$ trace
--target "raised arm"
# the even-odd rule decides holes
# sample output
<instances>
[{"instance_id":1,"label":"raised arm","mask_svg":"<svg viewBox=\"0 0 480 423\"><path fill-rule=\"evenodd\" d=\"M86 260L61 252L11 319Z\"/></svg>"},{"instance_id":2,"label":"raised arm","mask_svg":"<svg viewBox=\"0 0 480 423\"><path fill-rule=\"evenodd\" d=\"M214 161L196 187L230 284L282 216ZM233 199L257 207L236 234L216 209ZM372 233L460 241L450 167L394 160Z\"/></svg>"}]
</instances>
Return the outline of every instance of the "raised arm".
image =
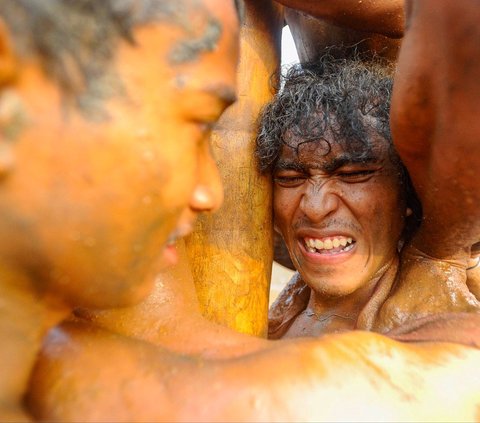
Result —
<instances>
[{"instance_id":1,"label":"raised arm","mask_svg":"<svg viewBox=\"0 0 480 423\"><path fill-rule=\"evenodd\" d=\"M416 319L448 312L479 312L480 303L475 296L476 282L471 276L467 282L467 271L472 247L480 238L480 191L478 185L480 178L480 123L479 117L480 77L480 29L478 25L480 17L480 4L467 0L449 1L429 0L407 2L407 26L398 62L391 108L391 126L394 143L409 171L423 207L423 220L411 243L402 250L402 261L395 290L382 308L375 328L383 332Z\"/></svg>"},{"instance_id":2,"label":"raised arm","mask_svg":"<svg viewBox=\"0 0 480 423\"><path fill-rule=\"evenodd\" d=\"M276 0L280 3L287 7L305 12L315 17L324 19L336 25L362 31L378 33L393 38L400 38L403 34L404 25L403 0L365 0L361 1L355 0Z\"/></svg>"},{"instance_id":3,"label":"raised arm","mask_svg":"<svg viewBox=\"0 0 480 423\"><path fill-rule=\"evenodd\" d=\"M299 421L350 421L360 419L366 421L438 421L443 420L474 421L477 411L480 380L472 369L479 368L480 353L474 349L448 344L404 345L374 333L358 332L327 336L319 340L307 340L277 343L270 348L244 357L230 360L212 361L196 357L176 355L147 343L118 338L114 333L107 337L92 328L89 332L90 343L78 342L78 330L69 331L70 338L54 332L50 333L51 341L33 376L29 402L36 418L51 421ZM448 391L448 385L456 388Z\"/></svg>"},{"instance_id":4,"label":"raised arm","mask_svg":"<svg viewBox=\"0 0 480 423\"><path fill-rule=\"evenodd\" d=\"M470 246L479 240L480 228L480 191L478 183L480 179L480 59L480 26L480 4L467 0L451 1L424 0L408 2L408 28L403 42L398 64L392 101L391 118L392 133L396 147L409 170L421 200L424 212L424 221L414 241L413 245L435 258L444 259L466 258Z\"/></svg>"}]
</instances>

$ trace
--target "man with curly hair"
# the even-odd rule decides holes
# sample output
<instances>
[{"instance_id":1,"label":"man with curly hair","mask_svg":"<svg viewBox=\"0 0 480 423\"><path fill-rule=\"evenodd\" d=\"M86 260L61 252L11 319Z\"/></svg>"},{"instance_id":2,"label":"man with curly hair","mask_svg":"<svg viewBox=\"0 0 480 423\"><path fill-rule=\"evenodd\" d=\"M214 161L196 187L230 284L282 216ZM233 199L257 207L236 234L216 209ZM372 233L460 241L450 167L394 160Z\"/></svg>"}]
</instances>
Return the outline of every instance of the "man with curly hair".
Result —
<instances>
[{"instance_id":1,"label":"man with curly hair","mask_svg":"<svg viewBox=\"0 0 480 423\"><path fill-rule=\"evenodd\" d=\"M406 171L393 147L389 126L389 106L392 87L392 67L380 61L363 61L359 59L338 59L326 54L318 63L291 68L285 77L283 89L263 111L257 149L262 171L272 172L274 181L274 212L276 229L282 235L297 273L273 306L270 315L270 337L316 336L322 333L358 328L369 328L377 306L392 285L398 264L398 253L406 238L416 224L421 212Z\"/></svg>"},{"instance_id":2,"label":"man with curly hair","mask_svg":"<svg viewBox=\"0 0 480 423\"><path fill-rule=\"evenodd\" d=\"M284 88L265 109L262 118L257 151L263 172L272 172L274 179L274 204L276 228L284 239L297 273L270 310L270 338L314 335L348 329L372 329L379 309L392 289L399 265L399 251L420 224L422 211L408 174L393 146L389 123L389 109L392 86L392 66L376 61L364 61L357 59L335 59L327 54L317 64L294 67L284 78ZM475 269L478 262L478 243L472 245L467 271L467 285L471 293L463 291L463 307L468 310L477 310L478 276ZM450 308L448 304L440 304L430 313Z\"/></svg>"}]
</instances>

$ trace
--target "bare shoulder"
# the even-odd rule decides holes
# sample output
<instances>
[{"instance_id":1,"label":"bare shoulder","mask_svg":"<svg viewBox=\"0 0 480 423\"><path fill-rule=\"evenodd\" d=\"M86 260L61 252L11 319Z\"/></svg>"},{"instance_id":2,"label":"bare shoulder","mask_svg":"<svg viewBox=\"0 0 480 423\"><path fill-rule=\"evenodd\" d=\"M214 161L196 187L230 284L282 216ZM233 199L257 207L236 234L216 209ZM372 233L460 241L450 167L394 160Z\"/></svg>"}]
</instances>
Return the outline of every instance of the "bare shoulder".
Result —
<instances>
[{"instance_id":1,"label":"bare shoulder","mask_svg":"<svg viewBox=\"0 0 480 423\"><path fill-rule=\"evenodd\" d=\"M166 387L159 374L169 374L166 370L173 364L171 355L162 353L152 345L123 337L79 322L69 322L52 329L46 338L40 355L32 375L29 397L29 406L34 416L41 419L66 421L71 420L100 421L107 419L114 420L138 420L143 418L146 412L150 413L155 410L154 418L161 419L171 414L166 405Z\"/></svg>"},{"instance_id":2,"label":"bare shoulder","mask_svg":"<svg viewBox=\"0 0 480 423\"><path fill-rule=\"evenodd\" d=\"M230 395L234 395L235 401L230 403L222 392L218 392L216 404L223 414L217 415L220 420L230 416L237 420L276 420L355 421L360 414L363 419L372 421L475 420L480 402L480 350L453 344L433 343L404 344L375 333L355 331L343 334L325 336L319 339L299 339L273 342L272 347L248 356L223 363L217 371L216 382L208 387L209 392L217 384L221 387L228 383Z\"/></svg>"},{"instance_id":3,"label":"bare shoulder","mask_svg":"<svg viewBox=\"0 0 480 423\"><path fill-rule=\"evenodd\" d=\"M359 331L313 339L301 339L271 342L262 350L231 359L213 360L170 353L162 348L82 325L69 323L56 328L48 337L33 376L30 397L30 403L35 417L46 420L121 421L181 420L190 421L286 420L305 421L355 420L360 414L367 420L409 420L441 419L474 420L480 401L480 351L452 344L402 344L380 335ZM374 404L366 410L365 403Z\"/></svg>"},{"instance_id":4,"label":"bare shoulder","mask_svg":"<svg viewBox=\"0 0 480 423\"><path fill-rule=\"evenodd\" d=\"M357 391L357 401L364 396L381 405L377 411L385 414L381 415L382 419L413 420L448 420L452 419L470 421L476 419L480 402L480 350L455 344L430 342L406 344L397 342L381 335L357 332L328 338L328 361L335 365L329 366L331 379L342 380L343 385L341 392L347 383L352 395ZM357 404L359 414L365 401L360 400ZM372 410L372 419L377 417L376 411Z\"/></svg>"}]
</instances>

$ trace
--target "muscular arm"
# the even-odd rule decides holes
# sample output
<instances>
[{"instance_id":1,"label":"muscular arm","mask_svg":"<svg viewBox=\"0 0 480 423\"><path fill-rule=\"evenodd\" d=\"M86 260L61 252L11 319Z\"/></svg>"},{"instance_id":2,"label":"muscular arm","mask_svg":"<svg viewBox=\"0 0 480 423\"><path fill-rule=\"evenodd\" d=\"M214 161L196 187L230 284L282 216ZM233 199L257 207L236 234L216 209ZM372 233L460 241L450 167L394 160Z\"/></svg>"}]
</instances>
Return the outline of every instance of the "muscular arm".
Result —
<instances>
[{"instance_id":1,"label":"muscular arm","mask_svg":"<svg viewBox=\"0 0 480 423\"><path fill-rule=\"evenodd\" d=\"M400 38L403 34L404 25L403 0L365 0L361 1L355 0L276 0L280 3L287 7L305 12L315 17L324 19L336 25L362 31L377 33L394 38Z\"/></svg>"},{"instance_id":2,"label":"muscular arm","mask_svg":"<svg viewBox=\"0 0 480 423\"><path fill-rule=\"evenodd\" d=\"M420 250L438 259L464 260L469 254L469 247L478 241L480 232L480 121L478 117L480 113L480 45L478 41L480 37L480 8L477 3L469 0L449 1L424 0L411 2L408 27L399 58L392 102L391 126L395 145L409 170L421 200L424 212L424 220L413 244Z\"/></svg>"},{"instance_id":3,"label":"muscular arm","mask_svg":"<svg viewBox=\"0 0 480 423\"><path fill-rule=\"evenodd\" d=\"M33 376L30 403L35 417L48 420L71 421L253 421L349 421L358 419L375 421L442 420L474 420L480 398L480 379L474 369L480 366L480 352L464 347L446 344L403 345L373 333L356 332L325 337L320 340L304 340L292 342L272 343L270 348L239 358L228 360L207 360L174 354L146 343L91 330L87 335L70 326L54 331ZM450 391L445 387L456 387Z\"/></svg>"},{"instance_id":4,"label":"muscular arm","mask_svg":"<svg viewBox=\"0 0 480 423\"><path fill-rule=\"evenodd\" d=\"M480 112L480 59L479 29L480 9L477 3L469 0L448 1L428 0L417 0L407 3L407 27L398 61L391 107L391 126L394 143L409 171L422 204L424 218L411 243L402 250L402 259L395 290L383 306L375 329L384 332L401 324L431 315L452 312L479 312L480 302L472 293L467 284L474 288L474 280L467 281L467 268L471 247L480 237L480 190L478 184L480 177Z\"/></svg>"}]
</instances>

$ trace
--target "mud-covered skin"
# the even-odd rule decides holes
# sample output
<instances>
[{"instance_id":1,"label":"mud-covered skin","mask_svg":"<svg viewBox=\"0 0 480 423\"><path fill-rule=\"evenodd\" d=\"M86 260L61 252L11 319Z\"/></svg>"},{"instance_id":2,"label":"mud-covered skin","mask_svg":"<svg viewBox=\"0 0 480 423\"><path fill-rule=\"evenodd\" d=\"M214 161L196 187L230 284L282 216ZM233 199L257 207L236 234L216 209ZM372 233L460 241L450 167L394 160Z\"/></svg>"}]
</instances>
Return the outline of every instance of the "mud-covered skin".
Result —
<instances>
[{"instance_id":1,"label":"mud-covered skin","mask_svg":"<svg viewBox=\"0 0 480 423\"><path fill-rule=\"evenodd\" d=\"M285 8L285 19L289 27L293 37L300 61L302 62L314 62L327 52L337 57L349 57L359 53L366 58L374 56L385 58L386 60L395 61L401 44L401 39L395 38L390 38L381 34L359 30L338 26L324 18L312 16L294 9Z\"/></svg>"},{"instance_id":2,"label":"mud-covered skin","mask_svg":"<svg viewBox=\"0 0 480 423\"><path fill-rule=\"evenodd\" d=\"M229 30L221 32L215 52L198 49L199 56L175 66L168 63L172 48L188 36L175 20L152 19L133 26L135 43L119 35L112 45L116 53L103 58L121 79L124 92L111 85L112 95L107 98L97 91L97 98L108 112L108 119L90 120L77 108L63 102L66 88L44 70L46 50L31 42L31 50L22 51L11 28L27 22L23 13L4 16L7 1L0 8L0 215L0 295L2 301L0 317L1 361L4 367L0 384L0 406L9 414L0 420L27 420L24 403L29 377L43 338L48 330L60 322L76 307L118 307L137 303L150 292L154 281L148 276L152 266L160 262L165 266L175 260L170 241L189 232L199 212L216 210L223 198L221 182L209 148L210 126L235 98L235 81L238 52L237 16L230 2L213 14L214 5L207 0L200 3L209 15L218 17ZM97 42L92 30L98 28L96 2L83 1L79 12L77 2L31 2L27 1L7 4L22 9L34 20L39 8L62 10L64 15L52 14L61 30L55 35L71 48L73 44L92 61L87 44ZM69 75L78 82L83 74L70 62ZM83 23L85 31L76 32L66 24L68 20ZM195 28L201 32L207 24L205 15L196 17ZM119 21L106 17L107 22L119 32ZM30 27L22 35L33 38ZM117 2L101 2L107 8ZM25 117L19 126L19 111ZM202 60L212 55L219 60ZM48 41L55 37L48 31ZM42 44L41 36L34 41ZM17 411L18 418L10 418Z\"/></svg>"},{"instance_id":3,"label":"mud-covered skin","mask_svg":"<svg viewBox=\"0 0 480 423\"><path fill-rule=\"evenodd\" d=\"M245 336L201 320L191 278L181 265L173 272L166 272L157 281L156 289L146 302L128 310L118 310L116 319L109 313L92 316L82 313L83 319L65 323L49 332L42 355L36 366L28 400L38 419L66 421L130 421L134 420L151 421L253 421L346 421L359 419L388 421L428 419L439 420L474 420L480 389L480 377L470 369L480 366L480 352L460 345L432 343L414 344L419 341L432 340L436 333L444 337L445 321L439 328L436 322L422 322L422 326L392 333L393 337L413 344L404 345L377 334L356 331L338 336L325 336L320 340L296 340L272 342ZM461 322L457 320L449 329L449 335L456 335ZM443 391L450 384L461 387L452 395ZM437 406L440 396L445 402ZM365 401L372 405L365 409ZM463 342L452 337L452 342Z\"/></svg>"},{"instance_id":4,"label":"mud-covered skin","mask_svg":"<svg viewBox=\"0 0 480 423\"><path fill-rule=\"evenodd\" d=\"M215 361L197 357L176 355L155 346L91 327L86 331L80 326L66 325L50 335L47 352L53 361L39 363L40 370L57 376L56 384L43 386L49 379L40 379L39 389L47 394L38 410L38 416L48 420L75 421L80 415L82 421L173 421L349 421L359 419L373 421L449 420L472 421L477 417L480 387L479 374L470 370L480 365L480 351L451 344L404 345L375 334L361 332L323 337L322 342L308 340L274 344L262 351L241 358ZM113 357L123 363L121 373L112 362ZM455 394L444 388L455 385Z\"/></svg>"},{"instance_id":5,"label":"mud-covered skin","mask_svg":"<svg viewBox=\"0 0 480 423\"><path fill-rule=\"evenodd\" d=\"M439 9L436 2L409 2L408 30L403 43L398 65L392 101L391 118L393 139L399 153L409 170L423 206L424 219L409 248L404 250L401 268L394 290L379 314L378 329L383 330L431 313L465 311L480 312L480 302L468 289L466 270L469 264L471 246L478 242L480 231L480 195L477 182L480 167L478 105L480 64L477 59L480 52L478 42L480 31L475 23L480 19L480 10L477 4L467 1L455 3L443 2ZM475 289L475 280L472 274L471 284Z\"/></svg>"},{"instance_id":6,"label":"mud-covered skin","mask_svg":"<svg viewBox=\"0 0 480 423\"><path fill-rule=\"evenodd\" d=\"M360 165L348 160L344 166L330 170L324 170L339 157L345 158L345 154L338 145L332 144L332 151L324 157L309 152L295 157L294 153L282 152L279 161L281 167L274 172L274 212L276 226L283 236L293 261L304 282L312 288L309 303L288 330L288 336L315 336L323 333L356 328L357 320L372 296L381 289L379 285L391 284L395 273L390 270L397 267L397 246L403 227L402 209L406 207L399 188L395 168L384 151L372 162ZM353 237L355 243L343 251L332 253L327 251L311 253L305 246L305 237L327 239L338 235ZM386 142L377 140L377 147ZM294 150L286 146L282 150Z\"/></svg>"},{"instance_id":7,"label":"mud-covered skin","mask_svg":"<svg viewBox=\"0 0 480 423\"><path fill-rule=\"evenodd\" d=\"M372 329L383 333L402 325L426 317L437 314L460 312L467 312L480 313L480 302L469 289L466 283L467 275L465 267L449 261L432 258L410 245L403 249L401 256L401 264L397 274L395 284L381 308L375 323Z\"/></svg>"},{"instance_id":8,"label":"mud-covered skin","mask_svg":"<svg viewBox=\"0 0 480 423\"><path fill-rule=\"evenodd\" d=\"M187 270L179 265L174 272L165 272L158 278L154 292L146 302L134 307L116 312L95 315L81 311L82 319L64 323L51 331L45 341L43 353L35 368L28 403L38 419L66 421L133 421L183 420L188 421L341 421L357 419L360 414L364 420L380 420L445 419L451 416L460 420L472 420L478 400L480 381L470 366L480 366L480 353L471 349L447 344L415 345L406 346L375 334L357 332L314 340L297 340L271 342L239 334L201 319L192 282ZM435 403L447 383L461 384L461 389L438 408ZM428 339L431 329L419 333L396 334L400 339L410 342ZM374 405L365 409L365 400Z\"/></svg>"},{"instance_id":9,"label":"mud-covered skin","mask_svg":"<svg viewBox=\"0 0 480 423\"><path fill-rule=\"evenodd\" d=\"M439 260L426 259L408 247L402 256L404 261L400 270L398 264L390 269L379 281L375 291L358 315L354 325L355 329L370 330L386 334L402 341L439 340L480 347L480 316L478 302L478 268L466 270L466 283L464 270ZM269 338L274 339L296 337L304 335L320 335L333 328L326 325L331 320L346 323L332 312L330 317L325 316L324 324L316 330L311 329L317 319L313 316L306 320L302 318L308 307L311 291L297 272L269 309ZM425 272L432 276L432 281L438 281L425 286L414 283L424 277ZM398 339L395 334L403 334ZM417 326L423 328L419 333ZM448 276L446 283L441 282Z\"/></svg>"},{"instance_id":10,"label":"mud-covered skin","mask_svg":"<svg viewBox=\"0 0 480 423\"><path fill-rule=\"evenodd\" d=\"M422 203L425 218L413 242L402 253L399 271L388 284L393 287L384 305L378 302L376 321L370 325L371 329L384 332L426 316L451 312L480 312L477 269L467 270L471 246L475 244L480 236L478 225L478 192L474 170L478 168L478 154L462 155L462 151L476 152L479 126L474 117L477 107L475 103L478 93L478 70L476 62L469 62L468 54L477 57L476 30L470 33L467 15L475 16L479 9L471 4L450 5L443 11L436 10L437 16L427 18L425 8L411 1L408 5L410 20L425 13L415 24L409 26L396 76L395 88L397 93L392 106L392 131L396 148L408 168ZM321 11L329 2L322 3L314 12L315 2L300 2L299 8L326 19L329 12ZM448 40L442 48L433 28L443 28L442 37ZM310 28L299 26L299 37L308 36ZM456 9L449 15L447 9L451 7ZM459 42L463 48L456 52ZM429 41L418 42L424 38Z\"/></svg>"},{"instance_id":11,"label":"mud-covered skin","mask_svg":"<svg viewBox=\"0 0 480 423\"><path fill-rule=\"evenodd\" d=\"M378 305L378 292L385 292L385 285L392 284L398 258L398 247L404 240L406 221L413 211L407 206L411 200L407 195L408 180L401 164L391 145L388 121L389 99L392 81L391 68L381 63L362 62L358 59L340 60L327 56L314 68L289 72L285 78L285 87L263 112L256 150L263 168L272 167L274 192L274 217L276 230L282 235L293 263L301 278L311 289L308 303L290 326L285 336L315 336L325 333L357 328L357 320L372 296L377 299L372 302Z\"/></svg>"},{"instance_id":12,"label":"mud-covered skin","mask_svg":"<svg viewBox=\"0 0 480 423\"><path fill-rule=\"evenodd\" d=\"M446 420L473 421L478 419L480 383L478 373L480 358L478 350L457 345L437 343L410 345L398 343L378 334L359 332L324 337L320 340L298 340L275 344L240 358L217 360L208 360L186 354L174 354L166 348L129 336L113 333L110 329L68 323L52 332L45 350L51 361L39 361L33 382L41 391L32 391L32 401L41 400L36 413L46 419L85 421L115 420L120 421L147 420L216 421L306 421L310 420L347 421L362 419L371 421ZM443 28L440 22L433 30L437 34ZM211 70L213 76L219 68L214 66ZM435 3L441 10L443 3Z\"/></svg>"}]
</instances>

